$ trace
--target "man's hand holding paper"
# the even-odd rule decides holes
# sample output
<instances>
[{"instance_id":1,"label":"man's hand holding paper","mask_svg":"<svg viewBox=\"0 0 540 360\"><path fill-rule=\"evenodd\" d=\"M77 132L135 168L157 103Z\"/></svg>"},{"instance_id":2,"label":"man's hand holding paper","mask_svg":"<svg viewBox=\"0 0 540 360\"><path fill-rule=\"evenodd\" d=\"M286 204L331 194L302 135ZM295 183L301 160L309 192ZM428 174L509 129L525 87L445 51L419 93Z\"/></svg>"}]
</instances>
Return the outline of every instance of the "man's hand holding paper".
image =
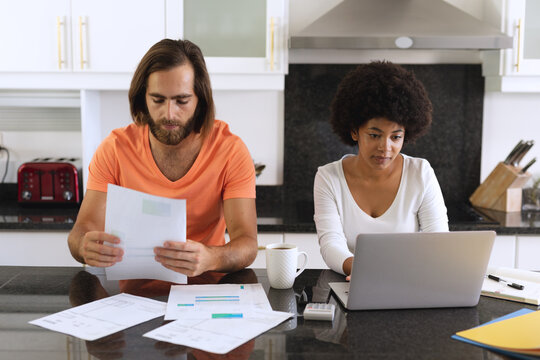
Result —
<instances>
[{"instance_id":1,"label":"man's hand holding paper","mask_svg":"<svg viewBox=\"0 0 540 360\"><path fill-rule=\"evenodd\" d=\"M99 267L106 267L114 265L116 263L121 261L124 253L123 249L115 246L119 244L121 240L116 236L100 231L90 231L85 234L81 242L81 248L80 252L84 259L87 265Z\"/></svg>"},{"instance_id":2,"label":"man's hand holding paper","mask_svg":"<svg viewBox=\"0 0 540 360\"><path fill-rule=\"evenodd\" d=\"M199 275L206 271L213 270L211 261L213 249L201 243L190 240L184 242L166 241L163 247L156 247L154 251L156 255L155 260L159 262L165 267L171 270L182 273L190 277Z\"/></svg>"}]
</instances>

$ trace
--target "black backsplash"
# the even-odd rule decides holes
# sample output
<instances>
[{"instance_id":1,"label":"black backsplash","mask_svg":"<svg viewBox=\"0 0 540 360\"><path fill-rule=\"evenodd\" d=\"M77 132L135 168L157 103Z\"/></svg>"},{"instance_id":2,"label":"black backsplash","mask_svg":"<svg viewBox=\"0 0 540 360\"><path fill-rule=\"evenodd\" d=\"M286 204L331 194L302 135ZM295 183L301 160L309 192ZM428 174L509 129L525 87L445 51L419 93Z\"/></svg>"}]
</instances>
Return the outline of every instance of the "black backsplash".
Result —
<instances>
[{"instance_id":1,"label":"black backsplash","mask_svg":"<svg viewBox=\"0 0 540 360\"><path fill-rule=\"evenodd\" d=\"M435 170L447 204L468 202L468 198L479 184L480 170L484 84L480 65L403 65L413 71L418 79L423 82L433 104L433 122L429 133L412 144L405 144L402 153L427 159ZM297 65L289 65L289 73L286 77L285 86L285 135L284 186L259 186L257 190L258 200L279 199L289 202L312 202L313 180L318 167L341 158L346 153L356 153L356 148L344 145L332 131L329 121L330 112L329 107L340 81L355 65Z\"/></svg>"}]
</instances>

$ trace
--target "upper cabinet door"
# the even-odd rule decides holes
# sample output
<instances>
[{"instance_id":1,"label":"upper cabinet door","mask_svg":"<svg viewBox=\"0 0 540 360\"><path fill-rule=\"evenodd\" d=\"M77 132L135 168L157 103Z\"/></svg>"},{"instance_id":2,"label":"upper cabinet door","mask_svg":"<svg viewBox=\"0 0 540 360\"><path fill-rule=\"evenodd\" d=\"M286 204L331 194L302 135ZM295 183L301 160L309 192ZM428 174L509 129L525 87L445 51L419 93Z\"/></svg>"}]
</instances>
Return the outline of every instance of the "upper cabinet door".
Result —
<instances>
[{"instance_id":1,"label":"upper cabinet door","mask_svg":"<svg viewBox=\"0 0 540 360\"><path fill-rule=\"evenodd\" d=\"M69 0L58 0L36 1L21 0L19 1L1 1L0 6L0 43L2 47L2 56L0 56L0 71L21 71L25 72L44 71L56 71L64 69L68 66L69 45L69 35L66 31L69 20Z\"/></svg>"},{"instance_id":2,"label":"upper cabinet door","mask_svg":"<svg viewBox=\"0 0 540 360\"><path fill-rule=\"evenodd\" d=\"M165 37L165 0L156 0L152 1L144 0L72 0L73 71L120 72L133 72L141 58L152 45Z\"/></svg>"},{"instance_id":3,"label":"upper cabinet door","mask_svg":"<svg viewBox=\"0 0 540 360\"><path fill-rule=\"evenodd\" d=\"M540 75L540 0L512 0L507 2L507 33L514 35L514 49L506 51L505 72L508 75Z\"/></svg>"},{"instance_id":4,"label":"upper cabinet door","mask_svg":"<svg viewBox=\"0 0 540 360\"><path fill-rule=\"evenodd\" d=\"M178 26L168 29L167 35L172 38L182 38L192 41L200 47L205 57L209 72L214 74L225 73L256 74L283 74L287 72L287 52L288 2L284 0L168 0L167 17L170 24L177 22Z\"/></svg>"}]
</instances>

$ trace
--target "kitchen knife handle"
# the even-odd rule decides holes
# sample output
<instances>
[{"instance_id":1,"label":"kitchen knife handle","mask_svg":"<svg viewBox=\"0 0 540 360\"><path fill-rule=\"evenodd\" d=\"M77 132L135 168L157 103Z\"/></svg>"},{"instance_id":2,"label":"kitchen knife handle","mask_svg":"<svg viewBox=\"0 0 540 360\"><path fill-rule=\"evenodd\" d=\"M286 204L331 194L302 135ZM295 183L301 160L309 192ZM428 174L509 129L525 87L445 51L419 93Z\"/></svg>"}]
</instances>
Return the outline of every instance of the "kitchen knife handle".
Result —
<instances>
[{"instance_id":1,"label":"kitchen knife handle","mask_svg":"<svg viewBox=\"0 0 540 360\"><path fill-rule=\"evenodd\" d=\"M505 159L504 162L504 164L509 165L511 164L511 161L516 153L523 143L525 141L521 140L520 140L511 151Z\"/></svg>"},{"instance_id":2,"label":"kitchen knife handle","mask_svg":"<svg viewBox=\"0 0 540 360\"><path fill-rule=\"evenodd\" d=\"M523 158L528 152L532 147L534 145L534 141L532 140L528 141L527 141L526 145L519 154L515 160L515 162L514 166L518 166L520 162Z\"/></svg>"},{"instance_id":3,"label":"kitchen knife handle","mask_svg":"<svg viewBox=\"0 0 540 360\"><path fill-rule=\"evenodd\" d=\"M525 165L520 171L521 174L525 174L528 169L536 162L536 157L534 158Z\"/></svg>"},{"instance_id":4,"label":"kitchen knife handle","mask_svg":"<svg viewBox=\"0 0 540 360\"><path fill-rule=\"evenodd\" d=\"M522 152L524 151L527 146L527 142L524 141L516 150L514 154L512 156L509 161L510 165L515 166L517 166L517 160Z\"/></svg>"}]
</instances>

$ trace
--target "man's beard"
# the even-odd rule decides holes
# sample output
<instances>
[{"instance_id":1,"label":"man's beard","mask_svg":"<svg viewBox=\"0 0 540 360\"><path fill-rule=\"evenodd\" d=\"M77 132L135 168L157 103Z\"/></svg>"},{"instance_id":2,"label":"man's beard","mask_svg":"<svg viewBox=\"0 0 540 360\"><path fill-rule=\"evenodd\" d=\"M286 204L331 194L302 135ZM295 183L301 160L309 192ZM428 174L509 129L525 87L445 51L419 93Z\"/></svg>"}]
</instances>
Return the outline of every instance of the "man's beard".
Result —
<instances>
[{"instance_id":1,"label":"man's beard","mask_svg":"<svg viewBox=\"0 0 540 360\"><path fill-rule=\"evenodd\" d=\"M151 132L157 140L164 144L169 145L176 145L186 138L194 131L195 123L194 117L191 117L185 125L167 120L163 119L156 123L151 117L149 120L149 128ZM170 131L162 128L167 125L175 125L180 127L175 130Z\"/></svg>"}]
</instances>

